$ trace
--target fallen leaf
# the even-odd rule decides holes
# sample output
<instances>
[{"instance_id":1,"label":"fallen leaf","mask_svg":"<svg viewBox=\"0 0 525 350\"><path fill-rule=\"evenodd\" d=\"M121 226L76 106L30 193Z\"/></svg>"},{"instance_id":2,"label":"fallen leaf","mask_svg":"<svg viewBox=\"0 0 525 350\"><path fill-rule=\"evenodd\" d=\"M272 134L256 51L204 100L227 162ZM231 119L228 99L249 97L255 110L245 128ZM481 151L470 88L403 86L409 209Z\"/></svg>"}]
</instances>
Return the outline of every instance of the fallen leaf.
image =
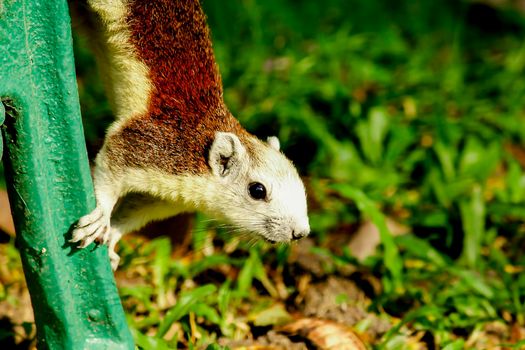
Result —
<instances>
[{"instance_id":1,"label":"fallen leaf","mask_svg":"<svg viewBox=\"0 0 525 350\"><path fill-rule=\"evenodd\" d=\"M380 236L379 231L373 222L367 219L359 228L353 237L352 237L348 246L353 256L360 261L362 261L374 253L377 247L380 243ZM393 237L407 233L409 229L405 226L398 223L391 218L387 218L386 224Z\"/></svg>"},{"instance_id":2,"label":"fallen leaf","mask_svg":"<svg viewBox=\"0 0 525 350\"><path fill-rule=\"evenodd\" d=\"M510 339L511 343L516 343L525 340L525 328L520 326L518 323L513 323L510 330Z\"/></svg>"},{"instance_id":3,"label":"fallen leaf","mask_svg":"<svg viewBox=\"0 0 525 350\"><path fill-rule=\"evenodd\" d=\"M243 346L232 348L235 350L284 350L284 348L279 346L263 345L252 345L248 346Z\"/></svg>"},{"instance_id":4,"label":"fallen leaf","mask_svg":"<svg viewBox=\"0 0 525 350\"><path fill-rule=\"evenodd\" d=\"M279 328L278 331L292 335L298 335L307 339L318 348L322 350L367 350L366 346L355 332L349 327L332 321L312 318L303 318Z\"/></svg>"}]
</instances>

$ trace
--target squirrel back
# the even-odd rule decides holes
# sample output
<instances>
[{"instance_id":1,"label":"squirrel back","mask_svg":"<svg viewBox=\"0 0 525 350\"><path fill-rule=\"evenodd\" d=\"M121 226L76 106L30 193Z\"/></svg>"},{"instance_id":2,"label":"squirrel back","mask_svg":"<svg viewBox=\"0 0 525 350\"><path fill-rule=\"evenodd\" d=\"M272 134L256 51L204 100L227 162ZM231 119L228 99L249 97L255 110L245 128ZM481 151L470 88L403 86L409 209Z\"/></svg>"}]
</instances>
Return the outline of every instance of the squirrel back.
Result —
<instances>
[{"instance_id":1,"label":"squirrel back","mask_svg":"<svg viewBox=\"0 0 525 350\"><path fill-rule=\"evenodd\" d=\"M171 173L191 172L200 173L208 168L203 156L210 145L217 130L231 132L240 137L248 137L247 133L227 109L223 100L222 82L214 56L209 32L202 9L198 1L186 0L133 1L117 0L90 0L89 4L96 14L96 20L101 26L106 47L102 50L101 65L109 65L105 79L118 122L109 130L108 139L112 146L107 149L113 166L159 166ZM136 139L135 134L141 134L142 138Z\"/></svg>"}]
</instances>

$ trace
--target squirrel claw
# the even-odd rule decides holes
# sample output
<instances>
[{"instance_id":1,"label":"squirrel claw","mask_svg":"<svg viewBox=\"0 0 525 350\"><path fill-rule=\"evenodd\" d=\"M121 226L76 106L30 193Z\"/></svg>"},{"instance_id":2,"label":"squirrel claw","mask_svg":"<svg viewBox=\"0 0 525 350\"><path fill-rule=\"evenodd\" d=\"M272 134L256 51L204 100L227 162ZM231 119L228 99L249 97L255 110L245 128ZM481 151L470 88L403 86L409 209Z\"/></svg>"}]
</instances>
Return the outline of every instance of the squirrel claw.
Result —
<instances>
[{"instance_id":1,"label":"squirrel claw","mask_svg":"<svg viewBox=\"0 0 525 350\"><path fill-rule=\"evenodd\" d=\"M68 242L75 243L80 242L78 246L80 248L85 248L96 240L98 240L106 235L109 230L109 217L106 217L100 209L96 208L94 211L87 215L82 217L78 222L73 232L72 237Z\"/></svg>"},{"instance_id":2,"label":"squirrel claw","mask_svg":"<svg viewBox=\"0 0 525 350\"><path fill-rule=\"evenodd\" d=\"M93 212L81 218L73 231L72 237L68 242L75 243L79 243L77 247L81 249L88 246L95 241L108 246L108 253L110 260L112 269L115 270L118 266L120 258L115 251L115 246L121 236L120 232L117 229L110 227L110 221L109 216L105 215L102 210L97 207Z\"/></svg>"},{"instance_id":3,"label":"squirrel claw","mask_svg":"<svg viewBox=\"0 0 525 350\"><path fill-rule=\"evenodd\" d=\"M94 242L108 246L108 253L110 260L112 269L115 270L118 266L120 259L119 255L115 251L115 247L122 235L119 229L110 226L110 215L105 214L103 210L99 207L96 207L91 213L80 218L73 231L72 236L69 242L74 243L78 243L78 248L85 248Z\"/></svg>"}]
</instances>

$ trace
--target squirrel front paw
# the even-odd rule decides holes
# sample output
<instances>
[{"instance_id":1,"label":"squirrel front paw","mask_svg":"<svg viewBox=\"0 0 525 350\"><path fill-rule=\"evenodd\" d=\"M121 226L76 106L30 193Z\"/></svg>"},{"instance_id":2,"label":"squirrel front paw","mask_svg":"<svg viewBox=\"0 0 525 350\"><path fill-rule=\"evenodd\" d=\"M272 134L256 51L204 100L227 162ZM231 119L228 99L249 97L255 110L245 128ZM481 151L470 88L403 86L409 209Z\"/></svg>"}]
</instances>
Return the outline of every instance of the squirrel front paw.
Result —
<instances>
[{"instance_id":1,"label":"squirrel front paw","mask_svg":"<svg viewBox=\"0 0 525 350\"><path fill-rule=\"evenodd\" d=\"M122 236L120 231L110 226L110 215L105 214L103 210L98 207L89 214L82 217L78 222L72 233L72 237L69 241L73 243L79 242L78 248L84 248L96 241L99 243L108 245L108 253L110 260L112 269L115 270L118 266L120 258L115 251L116 244Z\"/></svg>"},{"instance_id":2,"label":"squirrel front paw","mask_svg":"<svg viewBox=\"0 0 525 350\"><path fill-rule=\"evenodd\" d=\"M98 207L89 214L82 217L78 222L74 228L70 242L75 243L80 242L78 246L80 248L85 248L96 240L97 241L104 244L109 241L111 229L110 228L110 217L106 214Z\"/></svg>"}]
</instances>

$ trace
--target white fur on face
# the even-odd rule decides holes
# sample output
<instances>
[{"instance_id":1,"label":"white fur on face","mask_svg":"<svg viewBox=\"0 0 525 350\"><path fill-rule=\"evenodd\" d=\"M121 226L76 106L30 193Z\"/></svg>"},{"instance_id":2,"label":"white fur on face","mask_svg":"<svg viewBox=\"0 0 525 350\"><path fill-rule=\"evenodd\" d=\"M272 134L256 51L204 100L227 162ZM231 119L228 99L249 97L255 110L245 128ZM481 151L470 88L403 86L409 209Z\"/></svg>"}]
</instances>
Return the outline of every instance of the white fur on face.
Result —
<instances>
[{"instance_id":1,"label":"white fur on face","mask_svg":"<svg viewBox=\"0 0 525 350\"><path fill-rule=\"evenodd\" d=\"M305 237L310 231L307 209L306 196L304 186L294 166L285 156L270 145L257 141L255 147L259 160L255 161L247 154L241 163L242 167L235 177L219 179L217 186L222 189L214 202L219 206L211 211L216 211L228 221L243 230L254 233L271 242L288 242L295 238ZM255 182L261 183L266 189L268 197L264 200L257 200L252 198L249 193L249 185Z\"/></svg>"}]
</instances>

